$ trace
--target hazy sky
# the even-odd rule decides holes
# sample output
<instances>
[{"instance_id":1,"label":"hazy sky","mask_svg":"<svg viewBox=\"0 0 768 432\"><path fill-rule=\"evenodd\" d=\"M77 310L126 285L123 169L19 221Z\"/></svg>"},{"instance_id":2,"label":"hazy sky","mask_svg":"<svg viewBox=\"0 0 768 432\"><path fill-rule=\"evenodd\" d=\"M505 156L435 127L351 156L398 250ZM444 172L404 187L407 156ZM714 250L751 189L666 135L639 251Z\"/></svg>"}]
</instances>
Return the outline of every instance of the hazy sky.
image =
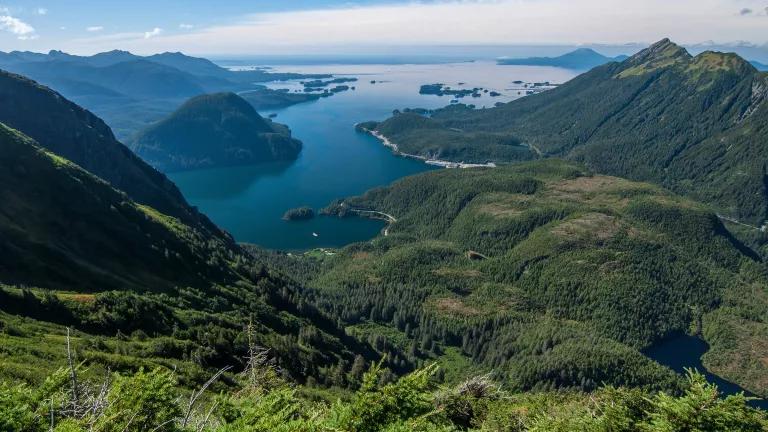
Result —
<instances>
[{"instance_id":1,"label":"hazy sky","mask_svg":"<svg viewBox=\"0 0 768 432\"><path fill-rule=\"evenodd\" d=\"M78 0L0 1L0 50L27 50L44 51L55 49L84 54L113 49L125 49L140 53L179 51L195 54L257 54L327 52L348 47L360 50L364 47L410 45L457 45L604 44L645 43L668 37L684 45L708 41L762 45L768 43L768 0L497 0L371 1L293 0L264 1L134 0L130 1Z\"/></svg>"}]
</instances>

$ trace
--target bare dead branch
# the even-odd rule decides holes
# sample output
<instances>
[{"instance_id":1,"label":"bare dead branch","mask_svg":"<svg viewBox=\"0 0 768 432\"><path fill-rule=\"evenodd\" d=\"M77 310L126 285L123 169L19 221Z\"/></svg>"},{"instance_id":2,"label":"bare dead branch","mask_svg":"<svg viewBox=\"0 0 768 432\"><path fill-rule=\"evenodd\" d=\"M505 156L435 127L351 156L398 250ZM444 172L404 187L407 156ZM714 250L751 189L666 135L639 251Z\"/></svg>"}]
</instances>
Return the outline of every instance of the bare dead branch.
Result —
<instances>
[{"instance_id":1,"label":"bare dead branch","mask_svg":"<svg viewBox=\"0 0 768 432\"><path fill-rule=\"evenodd\" d=\"M201 388L201 389L191 394L190 398L185 415L182 421L182 427L186 427L188 423L190 417L194 406L200 397L220 376L231 368L231 366L227 366L217 371Z\"/></svg>"}]
</instances>

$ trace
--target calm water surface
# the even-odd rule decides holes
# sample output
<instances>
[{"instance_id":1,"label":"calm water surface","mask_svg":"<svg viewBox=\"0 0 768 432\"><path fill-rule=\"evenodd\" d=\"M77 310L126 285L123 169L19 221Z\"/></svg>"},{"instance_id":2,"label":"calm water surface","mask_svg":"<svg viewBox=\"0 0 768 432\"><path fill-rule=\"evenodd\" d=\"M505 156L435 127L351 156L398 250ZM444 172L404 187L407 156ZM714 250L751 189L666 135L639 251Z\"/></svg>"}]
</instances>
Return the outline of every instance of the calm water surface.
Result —
<instances>
[{"instance_id":1,"label":"calm water surface","mask_svg":"<svg viewBox=\"0 0 768 432\"><path fill-rule=\"evenodd\" d=\"M360 81L348 84L357 89L312 102L260 113L264 115L277 113L276 121L289 125L295 137L303 141L304 146L298 160L286 163L210 169L171 174L171 178L180 188L188 200L241 242L255 243L266 248L284 250L302 250L318 247L337 247L371 238L380 232L384 222L357 218L318 217L309 221L289 222L280 219L287 209L304 206L320 209L335 199L360 194L371 188L388 184L400 178L435 168L418 161L396 156L372 137L355 131L354 124L368 120L382 120L390 116L394 109L409 107L438 108L450 103L451 97L425 96L417 94L422 84L441 83L457 88L483 87L505 94L501 97L464 98L464 102L488 107L520 97L512 81L563 83L574 76L576 72L555 68L506 66L477 62L433 65L322 65L278 67L274 70L281 72L328 73L358 77ZM271 88L301 88L298 82L270 83Z\"/></svg>"},{"instance_id":2,"label":"calm water surface","mask_svg":"<svg viewBox=\"0 0 768 432\"><path fill-rule=\"evenodd\" d=\"M647 350L645 354L649 357L683 375L686 368L691 368L703 373L709 382L716 384L723 394L728 395L744 392L748 396L755 396L737 385L708 372L704 367L701 358L709 349L708 344L700 338L686 335L681 335L663 342ZM760 399L749 402L753 406L768 410L768 400Z\"/></svg>"}]
</instances>

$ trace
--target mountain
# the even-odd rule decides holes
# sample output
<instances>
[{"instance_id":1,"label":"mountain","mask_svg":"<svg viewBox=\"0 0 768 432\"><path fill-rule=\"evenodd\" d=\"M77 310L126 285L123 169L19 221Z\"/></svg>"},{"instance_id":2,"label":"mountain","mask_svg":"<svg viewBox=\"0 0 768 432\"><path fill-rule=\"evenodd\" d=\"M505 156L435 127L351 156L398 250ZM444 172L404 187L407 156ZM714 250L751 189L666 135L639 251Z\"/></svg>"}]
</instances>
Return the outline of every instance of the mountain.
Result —
<instances>
[{"instance_id":1,"label":"mountain","mask_svg":"<svg viewBox=\"0 0 768 432\"><path fill-rule=\"evenodd\" d=\"M59 94L24 77L0 71L0 122L27 134L42 146L58 155L70 160L125 192L136 202L150 206L165 214L178 218L187 224L221 237L228 237L188 204L176 186L162 174L144 162L125 146L116 140L109 127L99 118L66 99Z\"/></svg>"},{"instance_id":2,"label":"mountain","mask_svg":"<svg viewBox=\"0 0 768 432\"><path fill-rule=\"evenodd\" d=\"M251 164L270 161L295 159L301 149L301 142L292 138L288 129L261 117L247 101L233 93L219 93L193 97L168 117L140 132L130 145L134 152L161 171L167 171L239 164Z\"/></svg>"},{"instance_id":3,"label":"mountain","mask_svg":"<svg viewBox=\"0 0 768 432\"><path fill-rule=\"evenodd\" d=\"M0 123L0 138L3 190L1 220L3 259L0 268L3 282L14 284L22 283L53 288L71 288L76 286L82 291L121 289L141 291L150 289L160 291L179 285L198 285L206 280L233 281L237 276L224 265L233 245L222 239L208 236L150 207L133 202L123 193L64 158L38 146L37 142ZM174 251L172 256L164 256L167 250Z\"/></svg>"},{"instance_id":4,"label":"mountain","mask_svg":"<svg viewBox=\"0 0 768 432\"><path fill-rule=\"evenodd\" d=\"M750 64L751 64L757 69L761 71L768 71L768 65L755 61L751 61Z\"/></svg>"},{"instance_id":5,"label":"mountain","mask_svg":"<svg viewBox=\"0 0 768 432\"><path fill-rule=\"evenodd\" d=\"M150 97L154 98L187 97L203 93L207 90L214 90L228 87L233 84L214 80L204 80L182 71L163 65L141 59L116 63L103 66L93 66L86 63L67 60L56 60L19 64L7 69L11 71L32 78L42 83L53 87L60 86L66 91L80 96L64 83L68 82L84 82L106 88L123 95L138 98Z\"/></svg>"},{"instance_id":6,"label":"mountain","mask_svg":"<svg viewBox=\"0 0 768 432\"><path fill-rule=\"evenodd\" d=\"M579 70L588 70L601 65L611 62L620 62L628 58L627 56L608 57L588 48L581 48L557 57L541 57L519 58L504 58L497 61L498 65L548 66Z\"/></svg>"},{"instance_id":7,"label":"mountain","mask_svg":"<svg viewBox=\"0 0 768 432\"><path fill-rule=\"evenodd\" d=\"M676 385L667 371L638 351L685 332L702 335L711 348L703 360L708 369L761 395L768 395L768 375L761 361L768 352L758 341L768 329L767 267L752 250L739 243L709 208L652 185L593 173L579 165L554 159L486 169L442 170L414 176L333 204L324 212L343 216L384 214L392 221L382 235L368 243L349 246L329 259L304 283L316 291L319 305L350 322L349 331L365 335L386 334L398 339L411 355L451 368L491 370L512 389L574 388L591 391L597 384L661 387Z\"/></svg>"},{"instance_id":8,"label":"mountain","mask_svg":"<svg viewBox=\"0 0 768 432\"><path fill-rule=\"evenodd\" d=\"M39 341L65 331L63 326L74 327L75 342L89 358L90 368L135 371L140 367L166 365L176 368L181 379L191 383L208 380L206 369L239 365L249 346L242 344L243 327L249 325L253 328L252 343L268 348L281 367L301 381L309 377L323 382L338 362L351 363L357 354L374 360L371 348L349 337L332 321L306 304L299 306L300 287L289 278L275 273L230 242L130 199L127 195L70 161L47 150L19 132L0 123L0 180L4 186L0 191L0 328L3 347L12 347L14 355L0 357L2 380L14 375L34 381L51 370L50 358L63 361L66 352L60 344ZM122 347L118 356L109 346L128 336L136 337L137 345ZM97 336L101 343L94 345L81 345ZM302 341L282 334L296 335L307 334Z\"/></svg>"},{"instance_id":9,"label":"mountain","mask_svg":"<svg viewBox=\"0 0 768 432\"><path fill-rule=\"evenodd\" d=\"M665 39L640 52L622 63L610 63L596 68L554 89L490 109L472 110L465 106L451 107L432 113L426 128L408 116L398 115L378 125L370 125L401 146L413 140L419 154L434 153L447 133L453 141L464 139L466 146L473 148L470 161L513 161L533 157L559 156L582 162L597 172L660 184L675 191L715 205L719 212L754 225L762 224L768 214L768 190L764 165L768 157L768 77L735 54L705 52L693 57L680 47ZM529 147L529 154L504 159L497 157L498 143L517 142Z\"/></svg>"},{"instance_id":10,"label":"mountain","mask_svg":"<svg viewBox=\"0 0 768 432\"><path fill-rule=\"evenodd\" d=\"M165 53L144 57L125 51L115 50L88 56L79 56L53 50L48 53L18 52L0 53L0 69L26 76L54 89L62 95L97 114L109 124L121 140L128 139L144 128L168 115L191 97L207 93L226 91L252 91L251 99L256 109L270 109L316 99L316 96L289 95L254 83L260 82L304 78L326 78L330 75L307 75L287 73L275 73L262 69L231 71L215 64L206 59L192 57L179 53Z\"/></svg>"},{"instance_id":11,"label":"mountain","mask_svg":"<svg viewBox=\"0 0 768 432\"><path fill-rule=\"evenodd\" d=\"M223 68L206 59L187 56L180 52L171 53L170 51L163 53L147 56L146 60L178 69L199 76L207 76L225 78L233 74L228 70Z\"/></svg>"}]
</instances>

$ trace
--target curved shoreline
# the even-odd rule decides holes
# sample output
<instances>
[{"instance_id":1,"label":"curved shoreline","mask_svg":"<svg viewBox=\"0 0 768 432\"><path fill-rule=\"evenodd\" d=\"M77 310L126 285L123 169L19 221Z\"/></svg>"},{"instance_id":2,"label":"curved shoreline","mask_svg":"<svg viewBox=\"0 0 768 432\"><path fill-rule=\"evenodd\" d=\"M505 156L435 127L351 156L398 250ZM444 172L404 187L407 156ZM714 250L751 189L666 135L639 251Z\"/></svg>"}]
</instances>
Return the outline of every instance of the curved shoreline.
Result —
<instances>
[{"instance_id":1,"label":"curved shoreline","mask_svg":"<svg viewBox=\"0 0 768 432\"><path fill-rule=\"evenodd\" d=\"M411 154L400 151L398 145L392 142L384 135L376 131L359 127L359 123L355 125L355 127L367 133L381 141L384 146L392 149L393 153L400 156L421 160L427 164L448 168L459 168L463 169L484 167L493 168L497 167L496 163L491 162L484 164L474 164L470 163L446 161L447 160L432 159L419 155Z\"/></svg>"}]
</instances>

